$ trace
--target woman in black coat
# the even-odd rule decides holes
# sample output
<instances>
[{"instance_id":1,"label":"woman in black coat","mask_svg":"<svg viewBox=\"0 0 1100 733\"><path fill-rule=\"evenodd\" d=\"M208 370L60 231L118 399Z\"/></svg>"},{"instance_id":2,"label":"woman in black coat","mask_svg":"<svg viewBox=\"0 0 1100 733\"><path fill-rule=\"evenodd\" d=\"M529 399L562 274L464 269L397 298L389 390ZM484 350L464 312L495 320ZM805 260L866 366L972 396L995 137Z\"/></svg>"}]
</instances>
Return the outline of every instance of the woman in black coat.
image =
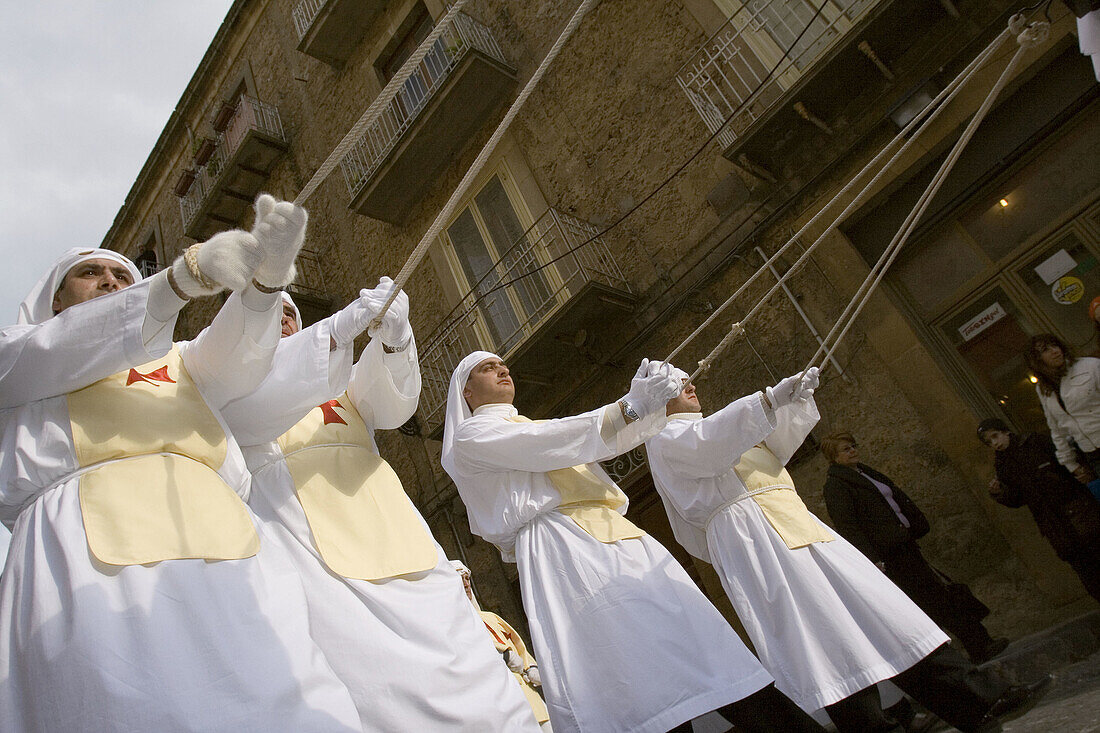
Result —
<instances>
[{"instance_id":1,"label":"woman in black coat","mask_svg":"<svg viewBox=\"0 0 1100 733\"><path fill-rule=\"evenodd\" d=\"M830 462L824 489L824 498L828 512L839 532L866 555L930 617L944 629L956 636L976 665L988 660L1005 650L1007 639L993 639L981 622L990 611L963 584L954 583L927 563L916 541L930 532L928 521L918 507L890 478L859 462L859 453L851 433L840 431L825 437L820 448Z\"/></svg>"},{"instance_id":2,"label":"woman in black coat","mask_svg":"<svg viewBox=\"0 0 1100 733\"><path fill-rule=\"evenodd\" d=\"M1054 444L1049 435L1032 433L1021 436L1012 433L1003 421L992 417L979 424L978 434L983 443L994 449L996 478L990 484L990 496L999 503L1010 508L1028 507L1042 535L1048 540L1058 557L1070 564L1091 596L1100 601L1100 505L1085 487L1057 461Z\"/></svg>"}]
</instances>

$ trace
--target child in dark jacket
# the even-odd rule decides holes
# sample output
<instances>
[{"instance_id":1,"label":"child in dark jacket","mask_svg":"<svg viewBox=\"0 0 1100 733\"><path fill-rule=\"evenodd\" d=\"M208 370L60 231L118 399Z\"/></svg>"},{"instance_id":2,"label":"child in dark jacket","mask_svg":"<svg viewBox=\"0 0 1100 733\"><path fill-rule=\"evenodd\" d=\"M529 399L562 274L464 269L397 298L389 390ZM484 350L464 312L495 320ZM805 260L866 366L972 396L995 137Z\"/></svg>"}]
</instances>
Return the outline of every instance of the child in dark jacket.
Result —
<instances>
[{"instance_id":1,"label":"child in dark jacket","mask_svg":"<svg viewBox=\"0 0 1100 733\"><path fill-rule=\"evenodd\" d=\"M1054 443L1048 434L1031 433L1021 436L1014 434L1002 420L993 418L982 421L978 429L978 437L988 446L994 449L996 478L990 482L989 495L1000 504L1012 508L1027 506L1043 536L1049 541L1059 558L1069 563L1078 575L1089 594L1100 601L1100 505L1083 485L1056 460Z\"/></svg>"}]
</instances>

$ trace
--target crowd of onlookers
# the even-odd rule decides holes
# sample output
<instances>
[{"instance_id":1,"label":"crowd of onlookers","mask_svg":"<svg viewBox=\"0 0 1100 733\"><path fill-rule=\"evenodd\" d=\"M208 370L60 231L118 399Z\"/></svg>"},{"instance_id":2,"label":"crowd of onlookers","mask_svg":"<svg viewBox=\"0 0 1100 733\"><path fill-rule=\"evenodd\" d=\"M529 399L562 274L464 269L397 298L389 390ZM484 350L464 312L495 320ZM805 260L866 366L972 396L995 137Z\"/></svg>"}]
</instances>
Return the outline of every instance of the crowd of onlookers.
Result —
<instances>
[{"instance_id":1,"label":"crowd of onlookers","mask_svg":"<svg viewBox=\"0 0 1100 733\"><path fill-rule=\"evenodd\" d=\"M1025 356L1050 432L1016 433L1004 419L993 417L980 421L976 436L993 451L995 476L988 485L989 496L1004 507L1029 509L1039 530L1060 558L1071 566L1092 598L1100 599L1100 358L1076 356L1068 345L1055 334L1045 333L1032 336ZM934 620L957 637L973 660L980 663L995 656L1008 645L1005 639L991 637L981 622L990 611L964 584L956 583L926 562L916 541L929 533L929 523L915 503L890 478L861 462L855 437L848 431L836 431L822 439L821 450L830 462L823 494L832 521L845 537L868 556ZM1090 314L1100 334L1100 296L1090 306Z\"/></svg>"}]
</instances>

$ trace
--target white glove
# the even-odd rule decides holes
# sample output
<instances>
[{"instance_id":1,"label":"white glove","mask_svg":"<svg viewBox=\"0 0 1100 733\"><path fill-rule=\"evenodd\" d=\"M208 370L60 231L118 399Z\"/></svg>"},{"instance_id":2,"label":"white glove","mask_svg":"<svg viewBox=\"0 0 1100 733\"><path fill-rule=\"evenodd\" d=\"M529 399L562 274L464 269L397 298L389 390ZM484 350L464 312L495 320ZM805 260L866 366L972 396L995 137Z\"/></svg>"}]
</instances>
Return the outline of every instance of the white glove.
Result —
<instances>
[{"instance_id":1,"label":"white glove","mask_svg":"<svg viewBox=\"0 0 1100 733\"><path fill-rule=\"evenodd\" d=\"M652 376L647 376L649 365L649 359L643 359L637 372L631 382L630 390L624 399L637 415L641 419L665 409L667 402L677 395L683 390L683 386L679 379L672 376L672 366L668 366Z\"/></svg>"},{"instance_id":2,"label":"white glove","mask_svg":"<svg viewBox=\"0 0 1100 733\"><path fill-rule=\"evenodd\" d=\"M255 280L262 285L273 288L280 288L292 282L296 274L294 261L304 242L308 214L305 210L287 201L278 201L268 194L260 194L255 203L256 218L252 233L258 241L264 252L264 259L254 273Z\"/></svg>"},{"instance_id":3,"label":"white glove","mask_svg":"<svg viewBox=\"0 0 1100 733\"><path fill-rule=\"evenodd\" d=\"M380 326L370 330L369 335L373 338L380 338L385 345L392 347L400 348L406 345L412 336L412 331L409 319L409 300L407 295L402 289L384 314ZM375 289L362 291L360 295L370 297L375 305L375 313L380 312L383 305L389 297L394 285L392 278L383 276Z\"/></svg>"},{"instance_id":4,"label":"white glove","mask_svg":"<svg viewBox=\"0 0 1100 733\"><path fill-rule=\"evenodd\" d=\"M812 367L806 370L800 385L796 389L794 393L794 401L800 402L804 402L813 396L816 389L820 383L820 371L818 367Z\"/></svg>"},{"instance_id":5,"label":"white glove","mask_svg":"<svg viewBox=\"0 0 1100 733\"><path fill-rule=\"evenodd\" d=\"M356 337L364 331L377 312L377 307L373 300L366 295L372 291L362 290L359 297L334 315L330 322L330 333L331 337L338 347L344 347L353 342Z\"/></svg>"},{"instance_id":6,"label":"white glove","mask_svg":"<svg viewBox=\"0 0 1100 733\"><path fill-rule=\"evenodd\" d=\"M816 367L807 370L805 375L797 374L783 379L774 386L766 389L766 397L774 410L794 402L803 402L809 398L819 383L819 371Z\"/></svg>"},{"instance_id":7,"label":"white glove","mask_svg":"<svg viewBox=\"0 0 1100 733\"><path fill-rule=\"evenodd\" d=\"M240 290L248 284L263 257L263 251L254 236L241 230L233 230L219 233L200 245L195 245L174 261L170 271L171 279L180 290L191 298L214 294L226 289Z\"/></svg>"},{"instance_id":8,"label":"white glove","mask_svg":"<svg viewBox=\"0 0 1100 733\"><path fill-rule=\"evenodd\" d=\"M531 686L536 687L540 687L542 686L540 674L537 665L532 665L526 669L523 674Z\"/></svg>"},{"instance_id":9,"label":"white glove","mask_svg":"<svg viewBox=\"0 0 1100 733\"><path fill-rule=\"evenodd\" d=\"M392 279L383 276L378 287L374 289L362 289L357 299L333 316L330 326L331 337L338 347L346 346L365 330L377 315L392 289ZM380 335L383 343L392 347L399 347L407 343L412 334L408 321L408 297L401 291L383 318L381 326L371 331L371 336Z\"/></svg>"},{"instance_id":10,"label":"white glove","mask_svg":"<svg viewBox=\"0 0 1100 733\"><path fill-rule=\"evenodd\" d=\"M506 649L503 653L503 657L506 664L511 671L515 673L523 673L523 660L513 649Z\"/></svg>"}]
</instances>

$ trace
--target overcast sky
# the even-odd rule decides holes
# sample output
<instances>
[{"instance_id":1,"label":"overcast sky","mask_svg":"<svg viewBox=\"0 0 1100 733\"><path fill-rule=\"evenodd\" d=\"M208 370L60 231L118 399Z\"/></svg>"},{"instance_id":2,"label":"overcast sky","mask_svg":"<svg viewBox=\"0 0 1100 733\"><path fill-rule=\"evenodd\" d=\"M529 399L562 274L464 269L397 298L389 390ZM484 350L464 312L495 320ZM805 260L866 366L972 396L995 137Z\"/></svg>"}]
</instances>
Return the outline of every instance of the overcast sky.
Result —
<instances>
[{"instance_id":1,"label":"overcast sky","mask_svg":"<svg viewBox=\"0 0 1100 733\"><path fill-rule=\"evenodd\" d=\"M59 253L72 246L99 246L154 144L230 6L232 0L144 0L82 0L78 2L41 1L7 3L0 28L0 246L4 254L0 275L0 325L14 323L19 302Z\"/></svg>"}]
</instances>

